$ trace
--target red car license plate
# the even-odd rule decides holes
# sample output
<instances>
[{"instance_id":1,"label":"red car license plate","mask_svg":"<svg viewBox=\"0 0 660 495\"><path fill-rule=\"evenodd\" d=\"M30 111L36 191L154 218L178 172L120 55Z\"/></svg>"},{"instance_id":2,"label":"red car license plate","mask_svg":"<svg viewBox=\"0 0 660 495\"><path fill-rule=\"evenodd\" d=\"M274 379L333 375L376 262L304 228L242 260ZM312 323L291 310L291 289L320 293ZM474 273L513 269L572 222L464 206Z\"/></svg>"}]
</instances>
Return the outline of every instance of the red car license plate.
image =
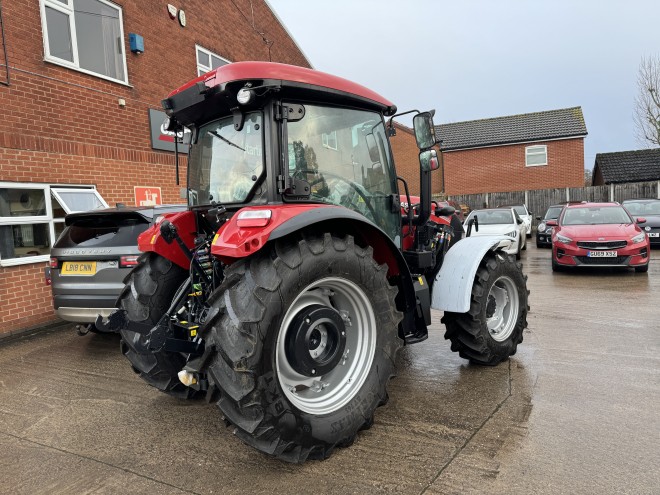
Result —
<instances>
[{"instance_id":1,"label":"red car license plate","mask_svg":"<svg viewBox=\"0 0 660 495\"><path fill-rule=\"evenodd\" d=\"M589 257L604 257L602 258L609 257L617 257L617 251L589 251L587 255Z\"/></svg>"}]
</instances>

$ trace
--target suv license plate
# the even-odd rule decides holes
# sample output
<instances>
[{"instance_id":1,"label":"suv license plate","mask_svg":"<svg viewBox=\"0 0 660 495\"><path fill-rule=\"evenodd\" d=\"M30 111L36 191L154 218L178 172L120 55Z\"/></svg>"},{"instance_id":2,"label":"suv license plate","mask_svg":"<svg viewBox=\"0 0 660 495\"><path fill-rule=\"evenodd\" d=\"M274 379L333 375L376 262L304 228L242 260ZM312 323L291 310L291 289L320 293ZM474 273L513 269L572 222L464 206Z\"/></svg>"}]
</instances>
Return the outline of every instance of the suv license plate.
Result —
<instances>
[{"instance_id":1,"label":"suv license plate","mask_svg":"<svg viewBox=\"0 0 660 495\"><path fill-rule=\"evenodd\" d=\"M617 251L589 251L587 255L589 257L617 257Z\"/></svg>"},{"instance_id":2,"label":"suv license plate","mask_svg":"<svg viewBox=\"0 0 660 495\"><path fill-rule=\"evenodd\" d=\"M96 271L96 261L92 262L63 262L61 271L61 275L67 276L71 275L86 276L90 276L95 275Z\"/></svg>"}]
</instances>

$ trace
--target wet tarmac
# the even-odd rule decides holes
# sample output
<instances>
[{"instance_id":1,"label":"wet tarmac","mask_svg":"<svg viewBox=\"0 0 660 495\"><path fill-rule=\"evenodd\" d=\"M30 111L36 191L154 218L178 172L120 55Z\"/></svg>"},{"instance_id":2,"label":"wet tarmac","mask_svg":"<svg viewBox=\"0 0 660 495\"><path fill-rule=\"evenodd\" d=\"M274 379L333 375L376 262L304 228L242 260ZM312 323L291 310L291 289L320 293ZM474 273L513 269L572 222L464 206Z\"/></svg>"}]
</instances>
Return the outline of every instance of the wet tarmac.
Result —
<instances>
[{"instance_id":1,"label":"wet tarmac","mask_svg":"<svg viewBox=\"0 0 660 495\"><path fill-rule=\"evenodd\" d=\"M194 493L363 493L616 494L660 494L660 250L655 250L649 274L610 270L552 274L549 251L530 246L523 256L533 306L522 346L513 358L493 368L471 366L450 351L437 313L427 342L404 348L398 356L398 376L390 384L390 402L378 410L372 429L362 432L352 447L336 451L330 459L296 466L275 461L245 446L225 427L217 409L202 402L179 402L147 386L132 371L120 353L117 336L90 335L80 338L69 324L0 346L0 494L106 493L163 494Z\"/></svg>"}]
</instances>

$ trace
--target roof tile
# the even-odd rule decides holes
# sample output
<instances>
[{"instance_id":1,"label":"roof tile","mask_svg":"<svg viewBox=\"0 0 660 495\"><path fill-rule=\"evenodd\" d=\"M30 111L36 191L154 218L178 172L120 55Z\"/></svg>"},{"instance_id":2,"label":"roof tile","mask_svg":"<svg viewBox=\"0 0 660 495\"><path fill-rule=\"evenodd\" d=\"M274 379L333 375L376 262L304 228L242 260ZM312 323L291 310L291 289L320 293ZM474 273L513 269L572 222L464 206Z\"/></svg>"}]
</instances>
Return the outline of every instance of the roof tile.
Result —
<instances>
[{"instance_id":1,"label":"roof tile","mask_svg":"<svg viewBox=\"0 0 660 495\"><path fill-rule=\"evenodd\" d=\"M599 167L602 173L603 179L606 184L614 183L637 182L660 180L660 148L597 154L595 160L595 166Z\"/></svg>"},{"instance_id":2,"label":"roof tile","mask_svg":"<svg viewBox=\"0 0 660 495\"><path fill-rule=\"evenodd\" d=\"M447 151L534 141L585 136L587 131L581 107L562 109L461 122L445 124L436 126L436 137L442 141L441 149Z\"/></svg>"}]
</instances>

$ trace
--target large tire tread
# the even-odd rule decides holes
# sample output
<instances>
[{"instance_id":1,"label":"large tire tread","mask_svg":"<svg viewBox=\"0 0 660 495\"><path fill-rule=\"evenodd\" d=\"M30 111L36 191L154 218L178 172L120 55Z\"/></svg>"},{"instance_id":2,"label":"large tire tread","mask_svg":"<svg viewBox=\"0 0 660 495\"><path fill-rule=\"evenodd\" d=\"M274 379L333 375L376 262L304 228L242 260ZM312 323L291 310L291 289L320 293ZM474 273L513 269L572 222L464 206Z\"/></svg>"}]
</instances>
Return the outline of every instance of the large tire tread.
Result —
<instances>
[{"instance_id":1,"label":"large tire tread","mask_svg":"<svg viewBox=\"0 0 660 495\"><path fill-rule=\"evenodd\" d=\"M475 364L494 366L516 353L517 347L523 340L523 332L527 325L529 292L526 287L527 276L522 274L522 264L509 256L502 253L488 253L478 268L472 290L470 308L467 313L458 313L446 312L441 321L446 326L445 338L451 341L451 350L458 353L463 358ZM485 296L490 287L489 280L501 273L505 273L517 283L520 297L520 310L516 324L509 338L503 342L497 342L489 335L485 323L485 307L487 303Z\"/></svg>"},{"instance_id":2,"label":"large tire tread","mask_svg":"<svg viewBox=\"0 0 660 495\"><path fill-rule=\"evenodd\" d=\"M308 459L325 459L337 448L348 446L354 442L358 431L372 427L374 410L387 402L386 386L392 376L396 353L400 346L396 328L403 315L396 310L394 299L398 288L389 286L385 277L387 270L385 265L380 266L373 260L371 247L361 248L350 236L338 237L327 233L321 236L295 236L277 241L271 249L230 265L226 270L224 282L212 296L209 302L211 309L202 333L208 344L218 351L207 369L210 389L206 400L216 403L228 423L233 425L235 434L248 445L284 461L300 463ZM369 400L374 404L359 412L356 425L331 440L326 441L314 436L314 428L323 429L305 414L298 410L287 401L274 372L275 366L264 363L272 358L273 336L267 325L279 320L286 311L288 296L285 286L291 286L293 279L299 291L306 285L305 281L318 266L332 277L341 274L343 263L352 256L357 256L364 283L378 289L371 300L380 328L389 333L385 346L377 349L372 368L377 367L378 386ZM327 423L324 428L335 427Z\"/></svg>"},{"instance_id":3,"label":"large tire tread","mask_svg":"<svg viewBox=\"0 0 660 495\"><path fill-rule=\"evenodd\" d=\"M131 321L155 325L167 310L177 289L189 275L186 271L166 258L152 253L146 253L140 257L138 265L129 273L124 282L126 284L117 301L117 306L127 311L128 316ZM198 391L182 384L179 380L177 374L185 365L185 357L180 354L163 351L153 352L146 347L145 337L128 330L121 330L121 351L131 363L134 371L149 384L172 396L183 399L188 399L199 395Z\"/></svg>"}]
</instances>

